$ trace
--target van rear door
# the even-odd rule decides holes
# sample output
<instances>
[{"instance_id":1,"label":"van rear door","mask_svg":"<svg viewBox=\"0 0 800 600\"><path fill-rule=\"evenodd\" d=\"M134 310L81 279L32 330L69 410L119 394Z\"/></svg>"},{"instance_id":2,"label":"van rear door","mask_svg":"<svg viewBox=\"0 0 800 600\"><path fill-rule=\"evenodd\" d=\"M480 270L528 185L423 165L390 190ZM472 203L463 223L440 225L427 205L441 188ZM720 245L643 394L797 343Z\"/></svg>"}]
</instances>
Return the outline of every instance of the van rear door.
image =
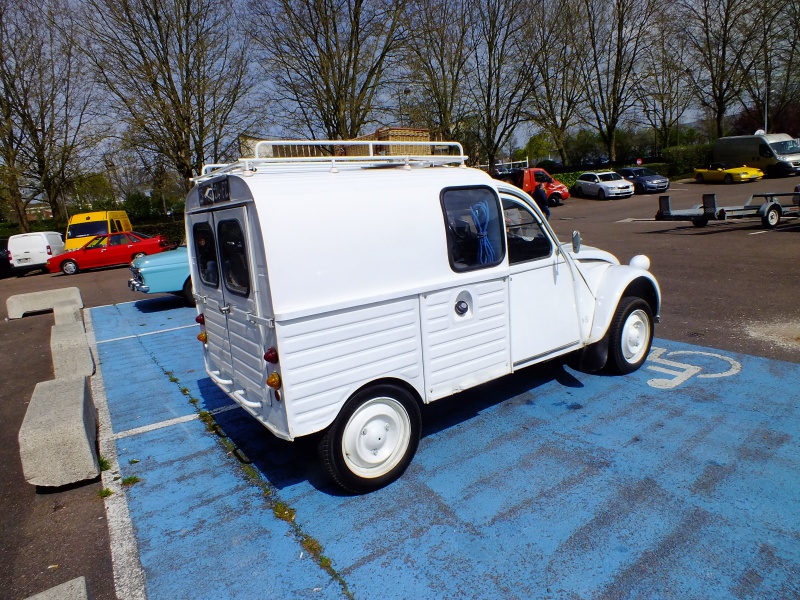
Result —
<instances>
[{"instance_id":1,"label":"van rear door","mask_svg":"<svg viewBox=\"0 0 800 600\"><path fill-rule=\"evenodd\" d=\"M266 320L259 317L257 279L251 265L250 246L246 204L234 207L193 214L189 216L197 276L193 278L199 307L205 318L207 369L212 379L232 395L244 406L261 415L270 403L270 396L265 385L267 370L263 355L274 331L266 327Z\"/></svg>"}]
</instances>

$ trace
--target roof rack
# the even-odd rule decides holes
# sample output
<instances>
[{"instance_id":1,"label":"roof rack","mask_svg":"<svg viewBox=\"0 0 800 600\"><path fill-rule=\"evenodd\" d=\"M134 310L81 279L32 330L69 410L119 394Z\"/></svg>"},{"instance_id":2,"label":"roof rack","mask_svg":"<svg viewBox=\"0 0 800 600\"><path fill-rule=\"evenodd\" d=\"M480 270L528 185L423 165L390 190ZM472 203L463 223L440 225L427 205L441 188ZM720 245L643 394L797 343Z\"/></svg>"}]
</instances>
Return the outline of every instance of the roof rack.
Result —
<instances>
[{"instance_id":1,"label":"roof rack","mask_svg":"<svg viewBox=\"0 0 800 600\"><path fill-rule=\"evenodd\" d=\"M234 163L204 165L200 176L191 179L196 182L227 173L240 173L246 176L271 166L298 164L311 165L329 165L331 172L337 172L339 166L363 167L394 166L407 168L458 164L463 168L467 159L459 142L346 140L264 140L255 144L253 157L240 158Z\"/></svg>"}]
</instances>

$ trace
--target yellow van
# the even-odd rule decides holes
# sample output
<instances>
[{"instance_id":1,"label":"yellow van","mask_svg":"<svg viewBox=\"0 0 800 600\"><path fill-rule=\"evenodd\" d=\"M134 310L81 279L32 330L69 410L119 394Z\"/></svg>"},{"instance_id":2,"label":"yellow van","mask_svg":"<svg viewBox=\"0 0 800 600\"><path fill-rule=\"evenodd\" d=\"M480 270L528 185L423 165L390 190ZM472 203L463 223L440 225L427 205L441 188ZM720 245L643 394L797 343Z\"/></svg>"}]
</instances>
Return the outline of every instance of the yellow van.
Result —
<instances>
[{"instance_id":1,"label":"yellow van","mask_svg":"<svg viewBox=\"0 0 800 600\"><path fill-rule=\"evenodd\" d=\"M70 251L81 247L93 236L119 232L132 231L131 224L126 211L96 211L73 215L69 220L65 240L65 250Z\"/></svg>"}]
</instances>

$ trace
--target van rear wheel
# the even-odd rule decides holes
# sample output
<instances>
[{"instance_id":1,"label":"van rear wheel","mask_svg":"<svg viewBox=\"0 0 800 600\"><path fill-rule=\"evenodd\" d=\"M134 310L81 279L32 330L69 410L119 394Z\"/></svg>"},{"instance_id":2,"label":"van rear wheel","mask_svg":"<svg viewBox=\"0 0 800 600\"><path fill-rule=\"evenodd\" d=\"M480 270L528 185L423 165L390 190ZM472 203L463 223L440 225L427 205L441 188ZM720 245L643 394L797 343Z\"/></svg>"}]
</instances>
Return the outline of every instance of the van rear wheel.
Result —
<instances>
[{"instance_id":1,"label":"van rear wheel","mask_svg":"<svg viewBox=\"0 0 800 600\"><path fill-rule=\"evenodd\" d=\"M65 260L61 265L61 271L66 275L70 275L74 274L78 272L78 266L74 261L70 260Z\"/></svg>"},{"instance_id":2,"label":"van rear wheel","mask_svg":"<svg viewBox=\"0 0 800 600\"><path fill-rule=\"evenodd\" d=\"M361 390L347 401L334 422L321 439L318 449L322 463L334 482L346 490L359 495L385 486L400 477L410 463L417 449L421 432L421 417L419 407L414 397L404 389L390 384L384 384Z\"/></svg>"}]
</instances>

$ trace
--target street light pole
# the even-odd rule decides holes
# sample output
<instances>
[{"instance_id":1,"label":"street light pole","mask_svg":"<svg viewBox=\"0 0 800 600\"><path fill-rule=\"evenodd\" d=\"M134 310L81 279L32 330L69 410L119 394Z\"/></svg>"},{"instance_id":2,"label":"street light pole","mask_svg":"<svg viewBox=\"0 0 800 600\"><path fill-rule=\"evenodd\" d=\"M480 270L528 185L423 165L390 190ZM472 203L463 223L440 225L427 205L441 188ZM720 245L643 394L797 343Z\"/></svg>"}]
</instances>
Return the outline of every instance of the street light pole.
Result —
<instances>
[{"instance_id":1,"label":"street light pole","mask_svg":"<svg viewBox=\"0 0 800 600\"><path fill-rule=\"evenodd\" d=\"M767 88L765 91L765 99L764 122L764 131L765 135L767 133L768 121L768 107L769 95L769 91Z\"/></svg>"}]
</instances>

